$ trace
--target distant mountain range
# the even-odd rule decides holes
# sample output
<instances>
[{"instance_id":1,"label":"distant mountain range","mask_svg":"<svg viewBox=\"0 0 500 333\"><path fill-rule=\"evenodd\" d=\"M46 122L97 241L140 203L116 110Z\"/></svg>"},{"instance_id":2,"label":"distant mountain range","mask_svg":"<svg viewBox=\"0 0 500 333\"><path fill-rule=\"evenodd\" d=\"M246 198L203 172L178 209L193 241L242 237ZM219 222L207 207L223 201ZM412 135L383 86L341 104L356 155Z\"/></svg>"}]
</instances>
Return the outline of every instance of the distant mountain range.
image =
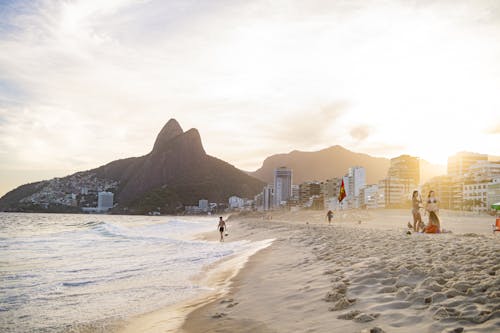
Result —
<instances>
[{"instance_id":1,"label":"distant mountain range","mask_svg":"<svg viewBox=\"0 0 500 333\"><path fill-rule=\"evenodd\" d=\"M273 155L265 159L261 168L249 174L265 182L272 183L274 175L274 169L283 166L293 169L293 183L298 184L307 181L311 181L315 180L319 181L342 176L346 173L349 167L356 166L362 166L366 168L367 183L377 182L386 176L390 163L388 159L372 157L365 154L355 153L337 145L319 151L311 152L305 152L296 150L286 154L279 154Z\"/></svg>"},{"instance_id":2,"label":"distant mountain range","mask_svg":"<svg viewBox=\"0 0 500 333\"><path fill-rule=\"evenodd\" d=\"M285 154L279 154L273 155L265 159L261 168L253 172L247 173L267 183L273 183L274 169L281 166L285 166L293 170L293 181L295 185L306 181L320 181L336 177L340 177L346 174L349 167L356 166L363 166L366 170L366 183L373 184L386 177L390 164L390 159L370 156L366 154L356 153L346 149L341 146L337 145L319 151L309 152L295 151ZM435 176L441 175L446 173L445 166L432 164L424 160L421 160L421 180L423 182Z\"/></svg>"},{"instance_id":3,"label":"distant mountain range","mask_svg":"<svg viewBox=\"0 0 500 333\"><path fill-rule=\"evenodd\" d=\"M262 167L253 172L244 172L221 160L206 154L198 131L194 128L184 132L176 120L170 119L157 136L151 152L143 156L117 160L95 169L79 172L69 176L23 185L9 192L0 199L0 211L8 210L33 211L55 211L46 202L55 202L66 211L68 206L74 206L74 200L78 201L76 205L81 207L82 202L89 206L89 199L83 196L71 199L71 193L79 193L82 188L93 189L97 191L108 190L114 192L117 205L113 211L121 213L144 213L160 209L162 213L177 213L186 205L197 205L199 199L207 199L211 202L227 202L228 197L233 195L250 198L261 191L265 183L273 183L274 169L283 166L293 169L293 183L298 184L307 181L321 181L335 177L342 177L351 166L363 166L366 170L367 184L373 184L386 177L390 163L389 159L353 152L338 145L314 152L293 151L289 153L272 155L264 160ZM435 176L446 174L446 167L421 160L421 181L424 182ZM73 211L80 210L75 206Z\"/></svg>"},{"instance_id":4,"label":"distant mountain range","mask_svg":"<svg viewBox=\"0 0 500 333\"><path fill-rule=\"evenodd\" d=\"M198 131L194 128L184 132L176 120L170 119L158 135L151 152L147 155L118 160L97 168L54 180L34 183L21 186L0 198L0 210L10 210L29 209L33 202L51 196L60 201L65 199L56 196L62 191L79 191L79 187L93 187L98 186L103 190L109 185L115 194L116 212L143 213L160 208L162 213L173 213L183 208L183 205L198 205L198 200L203 198L213 202L227 202L228 197L234 195L251 198L262 190L264 183L223 161L206 154ZM39 204L33 210L40 210Z\"/></svg>"}]
</instances>

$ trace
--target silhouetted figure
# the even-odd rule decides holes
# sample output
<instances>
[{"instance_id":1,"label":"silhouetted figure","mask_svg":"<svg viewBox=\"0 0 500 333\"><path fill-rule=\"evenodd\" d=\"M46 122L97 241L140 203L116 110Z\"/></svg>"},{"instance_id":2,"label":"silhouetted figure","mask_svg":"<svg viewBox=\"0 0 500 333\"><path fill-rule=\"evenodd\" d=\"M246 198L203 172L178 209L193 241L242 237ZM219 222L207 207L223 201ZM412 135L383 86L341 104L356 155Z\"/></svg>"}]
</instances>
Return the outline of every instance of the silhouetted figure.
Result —
<instances>
[{"instance_id":1,"label":"silhouetted figure","mask_svg":"<svg viewBox=\"0 0 500 333\"><path fill-rule=\"evenodd\" d=\"M224 231L227 229L225 221L224 221L222 216L220 217L219 218L218 229L220 233L220 242L223 242L224 240Z\"/></svg>"},{"instance_id":2,"label":"silhouetted figure","mask_svg":"<svg viewBox=\"0 0 500 333\"><path fill-rule=\"evenodd\" d=\"M333 212L330 210L329 210L326 215L328 219L329 224L330 224L333 217Z\"/></svg>"}]
</instances>

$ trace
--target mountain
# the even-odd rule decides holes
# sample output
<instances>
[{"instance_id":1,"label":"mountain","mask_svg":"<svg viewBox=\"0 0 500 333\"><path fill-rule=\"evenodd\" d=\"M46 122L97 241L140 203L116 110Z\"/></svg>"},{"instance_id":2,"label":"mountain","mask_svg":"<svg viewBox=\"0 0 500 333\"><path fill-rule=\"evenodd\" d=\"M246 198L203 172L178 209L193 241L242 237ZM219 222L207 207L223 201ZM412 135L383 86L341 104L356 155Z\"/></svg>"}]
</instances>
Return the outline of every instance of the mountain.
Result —
<instances>
[{"instance_id":1,"label":"mountain","mask_svg":"<svg viewBox=\"0 0 500 333\"><path fill-rule=\"evenodd\" d=\"M217 158L207 155L203 147L199 132L195 128L184 132L176 120L170 119L162 129L156 139L151 152L143 156L117 160L100 167L53 180L24 185L8 193L0 199L0 210L15 209L25 204L42 203L47 207L47 197L52 198L63 190L67 193L79 192L81 188L97 188L101 190L111 190L115 195L114 199L118 205L114 212L143 213L160 208L162 212L174 213L184 205L197 205L199 199L206 199L212 202L226 202L231 195L251 198L263 189L263 183L231 165ZM57 202L65 202L60 197Z\"/></svg>"},{"instance_id":2,"label":"mountain","mask_svg":"<svg viewBox=\"0 0 500 333\"><path fill-rule=\"evenodd\" d=\"M293 151L287 154L281 154L273 155L265 159L261 168L253 172L247 173L267 183L273 183L274 169L281 166L285 166L293 169L293 183L297 184L307 181L311 181L315 180L320 181L335 177L340 177L346 174L349 167L356 166L363 166L366 170L366 180L367 184L376 184L380 180L386 177L390 164L390 159L385 158L373 157L366 154L356 153L346 149L341 146L337 145L319 151L311 152ZM441 175L446 173L446 166L433 164L421 159L421 182L423 183L435 176Z\"/></svg>"},{"instance_id":3,"label":"mountain","mask_svg":"<svg viewBox=\"0 0 500 333\"><path fill-rule=\"evenodd\" d=\"M390 163L389 159L385 158L372 157L366 154L356 153L348 150L338 145L314 152L293 151L287 154L281 154L273 155L265 159L261 168L249 174L267 183L273 183L274 169L283 166L293 169L293 183L298 184L307 181L317 180L320 181L345 175L349 167L356 166L363 166L366 170L366 180L368 184L378 183L378 181L386 177Z\"/></svg>"}]
</instances>

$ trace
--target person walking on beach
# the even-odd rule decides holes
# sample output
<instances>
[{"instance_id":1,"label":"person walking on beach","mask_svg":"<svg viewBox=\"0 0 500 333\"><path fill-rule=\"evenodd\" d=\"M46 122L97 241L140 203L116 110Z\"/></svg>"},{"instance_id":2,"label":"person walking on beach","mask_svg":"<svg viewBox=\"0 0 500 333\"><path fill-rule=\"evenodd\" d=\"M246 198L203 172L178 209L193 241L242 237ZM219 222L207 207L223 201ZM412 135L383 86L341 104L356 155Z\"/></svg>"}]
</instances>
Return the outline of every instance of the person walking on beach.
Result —
<instances>
[{"instance_id":1,"label":"person walking on beach","mask_svg":"<svg viewBox=\"0 0 500 333\"><path fill-rule=\"evenodd\" d=\"M423 223L420 211L422 201L417 190L415 190L414 192L413 190L412 201L412 206L413 224L413 228L414 232L416 232L423 228Z\"/></svg>"},{"instance_id":2,"label":"person walking on beach","mask_svg":"<svg viewBox=\"0 0 500 333\"><path fill-rule=\"evenodd\" d=\"M439 233L441 228L440 225L440 221L438 215L437 215L439 211L438 202L437 198L435 196L435 192L432 190L430 190L428 196L425 209L429 214L429 223L427 227L425 228L424 232L427 233Z\"/></svg>"},{"instance_id":3,"label":"person walking on beach","mask_svg":"<svg viewBox=\"0 0 500 333\"><path fill-rule=\"evenodd\" d=\"M218 229L220 233L220 242L223 242L224 240L224 231L227 229L225 221L224 221L222 216L219 217Z\"/></svg>"},{"instance_id":4,"label":"person walking on beach","mask_svg":"<svg viewBox=\"0 0 500 333\"><path fill-rule=\"evenodd\" d=\"M329 210L326 215L328 219L329 224L330 224L333 217L333 212L330 210Z\"/></svg>"}]
</instances>

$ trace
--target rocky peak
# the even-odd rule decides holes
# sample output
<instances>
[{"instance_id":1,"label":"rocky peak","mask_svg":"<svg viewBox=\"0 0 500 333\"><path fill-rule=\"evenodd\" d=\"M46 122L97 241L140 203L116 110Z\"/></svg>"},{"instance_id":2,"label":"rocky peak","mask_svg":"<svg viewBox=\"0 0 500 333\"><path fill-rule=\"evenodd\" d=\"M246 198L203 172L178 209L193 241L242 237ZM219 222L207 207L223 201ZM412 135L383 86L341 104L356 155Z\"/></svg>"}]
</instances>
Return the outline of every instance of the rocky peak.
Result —
<instances>
[{"instance_id":1,"label":"rocky peak","mask_svg":"<svg viewBox=\"0 0 500 333\"><path fill-rule=\"evenodd\" d=\"M184 133L179 123L174 119L170 119L164 126L158 135L154 144L153 151L157 151L159 150L167 143L176 137Z\"/></svg>"},{"instance_id":2,"label":"rocky peak","mask_svg":"<svg viewBox=\"0 0 500 333\"><path fill-rule=\"evenodd\" d=\"M193 128L178 136L173 140L169 143L178 151L182 152L184 154L193 154L197 156L205 156L206 154L202 142L201 137L197 129Z\"/></svg>"}]
</instances>

